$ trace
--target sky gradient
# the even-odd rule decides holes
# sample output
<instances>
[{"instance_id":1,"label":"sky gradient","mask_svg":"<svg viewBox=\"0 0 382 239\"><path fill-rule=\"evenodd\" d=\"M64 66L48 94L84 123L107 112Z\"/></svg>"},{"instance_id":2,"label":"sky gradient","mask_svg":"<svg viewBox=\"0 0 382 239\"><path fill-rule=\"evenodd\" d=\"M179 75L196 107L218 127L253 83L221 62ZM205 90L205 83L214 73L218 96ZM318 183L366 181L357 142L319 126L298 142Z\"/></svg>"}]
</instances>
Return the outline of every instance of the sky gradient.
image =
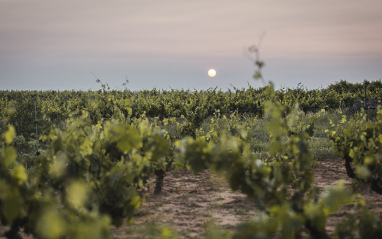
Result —
<instances>
[{"instance_id":1,"label":"sky gradient","mask_svg":"<svg viewBox=\"0 0 382 239\"><path fill-rule=\"evenodd\" d=\"M225 90L234 86L240 88L249 86L260 87L262 83L252 78L255 68L254 63L243 54L247 47L258 43L260 36L264 34L260 49L260 56L266 65L263 71L264 78L275 83L276 87L296 87L300 82L309 89L324 87L342 79L351 82L374 81L382 78L382 0L344 0L328 1L290 0L286 1L264 0L218 0L191 1L177 0L103 0L0 0L0 90L96 90L101 89L94 75L113 89L124 90L123 83L128 79L127 87L132 90L153 89L206 89L213 86ZM212 67L218 74L213 78L208 77L207 72Z\"/></svg>"}]
</instances>

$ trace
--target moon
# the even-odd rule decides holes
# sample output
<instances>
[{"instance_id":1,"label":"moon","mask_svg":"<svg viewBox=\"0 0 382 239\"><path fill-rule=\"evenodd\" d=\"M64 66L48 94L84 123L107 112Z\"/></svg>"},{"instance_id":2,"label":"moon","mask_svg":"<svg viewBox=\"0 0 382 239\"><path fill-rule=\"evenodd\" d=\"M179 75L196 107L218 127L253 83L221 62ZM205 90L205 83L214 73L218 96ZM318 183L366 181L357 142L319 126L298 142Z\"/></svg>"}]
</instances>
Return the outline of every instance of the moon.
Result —
<instances>
[{"instance_id":1,"label":"moon","mask_svg":"<svg viewBox=\"0 0 382 239\"><path fill-rule=\"evenodd\" d=\"M208 74L210 77L214 77L216 75L216 71L214 69L210 69L208 72Z\"/></svg>"}]
</instances>

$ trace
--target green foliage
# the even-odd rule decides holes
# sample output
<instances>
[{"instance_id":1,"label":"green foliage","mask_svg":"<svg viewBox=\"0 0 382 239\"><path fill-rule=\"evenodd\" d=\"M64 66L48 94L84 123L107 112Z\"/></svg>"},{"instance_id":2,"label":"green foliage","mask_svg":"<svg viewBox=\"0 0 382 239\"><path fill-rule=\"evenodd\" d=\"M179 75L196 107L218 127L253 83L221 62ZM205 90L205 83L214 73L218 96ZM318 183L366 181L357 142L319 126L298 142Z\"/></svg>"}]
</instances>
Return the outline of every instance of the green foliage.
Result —
<instances>
[{"instance_id":1,"label":"green foliage","mask_svg":"<svg viewBox=\"0 0 382 239\"><path fill-rule=\"evenodd\" d=\"M99 121L95 124L88 120L89 114L82 111L81 116L69 120L63 130L54 127L48 135L42 137L50 142L42 154L34 159L35 163L28 171L18 162L16 150L11 145L16 136L14 127L10 126L8 130L2 134L2 146L0 152L0 188L2 192L0 199L1 212L0 217L3 223L12 225L12 228L24 227L26 232L42 238L60 238L64 235L71 238L110 238L110 223L119 226L126 218L128 223L132 222L133 211L141 206L141 199L136 190L137 187L142 187L145 180L158 168L165 168L170 149L170 144L165 138L164 132L152 126L147 119L139 119L129 122L123 119L118 119ZM165 230L164 237L170 238L168 234Z\"/></svg>"},{"instance_id":2,"label":"green foliage","mask_svg":"<svg viewBox=\"0 0 382 239\"><path fill-rule=\"evenodd\" d=\"M219 127L215 127L220 121L213 118L210 130L196 139L186 138L177 142L178 158L185 158L189 166L196 172L208 168L225 176L232 189L241 191L254 199L262 213L253 219L239 226L234 238L295 238L307 233L314 238L329 238L325 230L326 221L329 215L336 212L344 205L351 203L355 200L350 191L344 187L343 183L326 188L325 192L320 197L317 188L313 186L313 175L311 169L313 158L309 149L309 142L314 126L314 119L307 122L300 122L298 116L298 107L296 107L288 117L282 117L287 109L273 97L275 93L272 86L266 90L272 100L265 103L265 115L270 118L267 130L271 137L271 152L267 159L261 160L250 150L248 134L238 128L244 128L239 119L230 125L226 124L227 128L223 130Z\"/></svg>"},{"instance_id":3,"label":"green foliage","mask_svg":"<svg viewBox=\"0 0 382 239\"><path fill-rule=\"evenodd\" d=\"M247 89L238 89L234 87L225 92L214 88L199 91L181 90L159 90L155 89L136 92L127 90L123 91L106 90L82 92L78 91L0 91L0 116L3 120L9 113L10 108L13 112L9 120L15 127L17 131L23 134L27 141L35 135L35 115L37 118L39 131L49 131L52 124L66 120L86 110L89 114L89 119L94 123L102 119L108 119L117 117L140 117L144 115L164 118L184 115L191 125L187 130L189 135L194 136L194 130L200 127L202 121L217 111L221 113L246 112L262 115L265 102L269 99L269 95L265 93L266 87L256 89L249 85ZM277 90L273 96L290 112L297 103L304 112L316 112L322 109L345 107L349 107L356 103L364 100L364 89L366 85L367 97L371 99L380 99L382 85L380 81L368 82L361 84L354 84L343 81L331 85L326 89L309 90L300 85L296 89L284 88ZM256 75L262 79L261 70L265 64L258 59L253 61L260 70ZM253 52L258 52L256 47Z\"/></svg>"},{"instance_id":4,"label":"green foliage","mask_svg":"<svg viewBox=\"0 0 382 239\"><path fill-rule=\"evenodd\" d=\"M328 238L325 227L329 215L336 212L344 205L356 201L358 207L348 213L337 227L334 236L339 238L376 237L381 234L381 218L363 207L363 201L353 194L341 183L327 187L322 194L313 186L311 137L317 133L317 124L325 113L310 115L305 113L324 109L348 106L363 99L365 86L369 97L380 98L382 86L380 82L365 82L361 84L352 84L342 81L323 89L313 91L305 89L300 83L297 88L274 90L272 85L257 89L230 89L226 92L213 89L192 92L188 90L114 91L101 82L103 89L97 92L52 91L40 92L0 91L0 192L0 221L17 231L20 227L37 238L110 238L110 224L120 226L125 219L127 223L133 222L133 213L143 202L136 189L143 187L148 177L155 175L160 185L167 169L188 167L198 172L207 168L224 176L233 190L241 191L253 199L261 212L252 219L241 224L233 236L235 238L293 238L297 237ZM360 181L371 181L373 189L381 190L381 138L382 112L378 111L376 118L373 122L363 114L352 120L342 119L327 132L337 151L346 160L348 174ZM175 238L175 233L165 226L155 226L150 229L153 236L164 238ZM258 59L258 48L252 48L257 57L254 62L258 69L255 73L255 78L262 79L263 62ZM212 228L205 235L210 238L231 236ZM262 144L254 140L258 128L262 128L267 142ZM30 151L39 145L39 154L20 155Z\"/></svg>"},{"instance_id":5,"label":"green foliage","mask_svg":"<svg viewBox=\"0 0 382 239\"><path fill-rule=\"evenodd\" d=\"M114 224L120 225L123 218L131 219L133 211L141 205L140 199L134 188L143 186L143 181L158 167L163 168L161 160L168 154L169 146L160 131L152 131L146 120L140 120L131 125L123 120L100 121L95 125L90 125L83 119L77 119L66 126L66 131L52 131L50 136L52 143L49 151L40 158L41 162L55 165L53 171L49 165L42 168L46 171L39 172L48 177L54 176L54 180L59 187L74 179L83 180L89 185L93 194L91 203L99 206L101 212L109 214L112 218ZM65 167L60 168L59 160L65 160Z\"/></svg>"},{"instance_id":6,"label":"green foliage","mask_svg":"<svg viewBox=\"0 0 382 239\"><path fill-rule=\"evenodd\" d=\"M6 144L10 144L14 138L14 130L11 125L8 130L2 135L0 153L0 189L2 193L0 195L0 219L3 224L12 225L12 229L22 227L24 227L26 233L30 233L41 238L60 238L64 235L68 235L72 238L84 238L85 235L89 236L93 235L97 238L108 238L110 223L109 217L87 208L88 198L87 186L84 182L75 179L71 179L70 183L64 184L58 187L48 173L44 172L44 169L49 170L50 159L39 158L40 168L34 168L27 171L24 166L17 162L15 149L11 146L6 146Z\"/></svg>"},{"instance_id":7,"label":"green foliage","mask_svg":"<svg viewBox=\"0 0 382 239\"><path fill-rule=\"evenodd\" d=\"M382 194L382 155L381 151L382 141L382 110L378 109L376 120L374 121L367 120L366 113L362 112L354 119L347 120L345 115L339 124L332 124L331 130L327 130L328 138L332 140L335 149L345 161L346 168L348 176L357 180L371 182L371 189L381 194Z\"/></svg>"},{"instance_id":8,"label":"green foliage","mask_svg":"<svg viewBox=\"0 0 382 239\"><path fill-rule=\"evenodd\" d=\"M379 238L382 233L382 221L380 217L374 212L368 210L367 207L363 207L360 211L358 217L354 212L347 214L342 222L338 224L334 233L334 238L347 238L351 239L356 238L370 238L375 239Z\"/></svg>"},{"instance_id":9,"label":"green foliage","mask_svg":"<svg viewBox=\"0 0 382 239\"><path fill-rule=\"evenodd\" d=\"M207 222L204 226L206 230L205 237L207 239L213 239L218 238L225 239L232 238L232 232L228 231L229 230L224 230L220 228L212 221L208 222Z\"/></svg>"}]
</instances>

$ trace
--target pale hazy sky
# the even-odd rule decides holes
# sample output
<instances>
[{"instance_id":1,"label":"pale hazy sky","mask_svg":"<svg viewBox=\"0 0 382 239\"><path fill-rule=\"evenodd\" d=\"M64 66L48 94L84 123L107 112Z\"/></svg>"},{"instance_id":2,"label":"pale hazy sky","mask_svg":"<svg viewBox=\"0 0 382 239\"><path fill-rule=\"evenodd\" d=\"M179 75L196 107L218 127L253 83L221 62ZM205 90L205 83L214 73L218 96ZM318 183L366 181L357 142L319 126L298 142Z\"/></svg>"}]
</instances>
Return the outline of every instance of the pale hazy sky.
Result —
<instances>
[{"instance_id":1,"label":"pale hazy sky","mask_svg":"<svg viewBox=\"0 0 382 239\"><path fill-rule=\"evenodd\" d=\"M245 48L259 41L259 36L265 32L259 53L266 64L263 72L266 80L272 80L276 86L296 87L299 82L310 89L324 87L342 79L352 82L361 82L365 79L372 81L382 79L382 0L323 0L319 1L307 0L188 0L22 0L0 0L0 90L19 90L96 90L100 88L91 72L114 89L123 89L126 75L130 82L127 86L132 90L151 89L205 89L216 86L224 90L232 85L241 88L250 84L256 88L263 85L252 78L255 68L252 62L243 53ZM217 75L213 78L208 77L207 72L210 68L216 69Z\"/></svg>"}]
</instances>

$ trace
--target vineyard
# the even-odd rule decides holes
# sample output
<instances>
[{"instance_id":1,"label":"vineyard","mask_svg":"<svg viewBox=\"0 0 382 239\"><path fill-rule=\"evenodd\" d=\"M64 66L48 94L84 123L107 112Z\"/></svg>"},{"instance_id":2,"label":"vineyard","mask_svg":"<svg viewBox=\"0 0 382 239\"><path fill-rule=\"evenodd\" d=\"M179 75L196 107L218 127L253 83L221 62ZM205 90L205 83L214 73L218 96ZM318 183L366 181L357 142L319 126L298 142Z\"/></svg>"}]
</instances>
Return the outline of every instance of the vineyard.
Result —
<instances>
[{"instance_id":1,"label":"vineyard","mask_svg":"<svg viewBox=\"0 0 382 239\"><path fill-rule=\"evenodd\" d=\"M308 90L301 87L277 90L271 85L257 89L250 86L244 89L192 91L188 90L113 91L104 86L100 91L0 91L0 221L0 237L13 238L27 237L52 239L57 238L243 238L379 238L382 233L381 211L377 210L381 202L382 186L382 81L353 84L341 81L324 89ZM144 214L154 214L160 208L172 216L166 221L160 221L167 216L150 217L143 223ZM208 208L226 205L239 204L239 209L230 206L226 214ZM219 217L228 217L233 223L224 228L215 223ZM191 226L186 229L172 218L186 219ZM206 230L197 221L210 221ZM145 226L141 233L137 228L137 221ZM333 215L339 215L338 220L333 222ZM178 205L177 213L170 211ZM194 217L187 215L195 210Z\"/></svg>"}]
</instances>

